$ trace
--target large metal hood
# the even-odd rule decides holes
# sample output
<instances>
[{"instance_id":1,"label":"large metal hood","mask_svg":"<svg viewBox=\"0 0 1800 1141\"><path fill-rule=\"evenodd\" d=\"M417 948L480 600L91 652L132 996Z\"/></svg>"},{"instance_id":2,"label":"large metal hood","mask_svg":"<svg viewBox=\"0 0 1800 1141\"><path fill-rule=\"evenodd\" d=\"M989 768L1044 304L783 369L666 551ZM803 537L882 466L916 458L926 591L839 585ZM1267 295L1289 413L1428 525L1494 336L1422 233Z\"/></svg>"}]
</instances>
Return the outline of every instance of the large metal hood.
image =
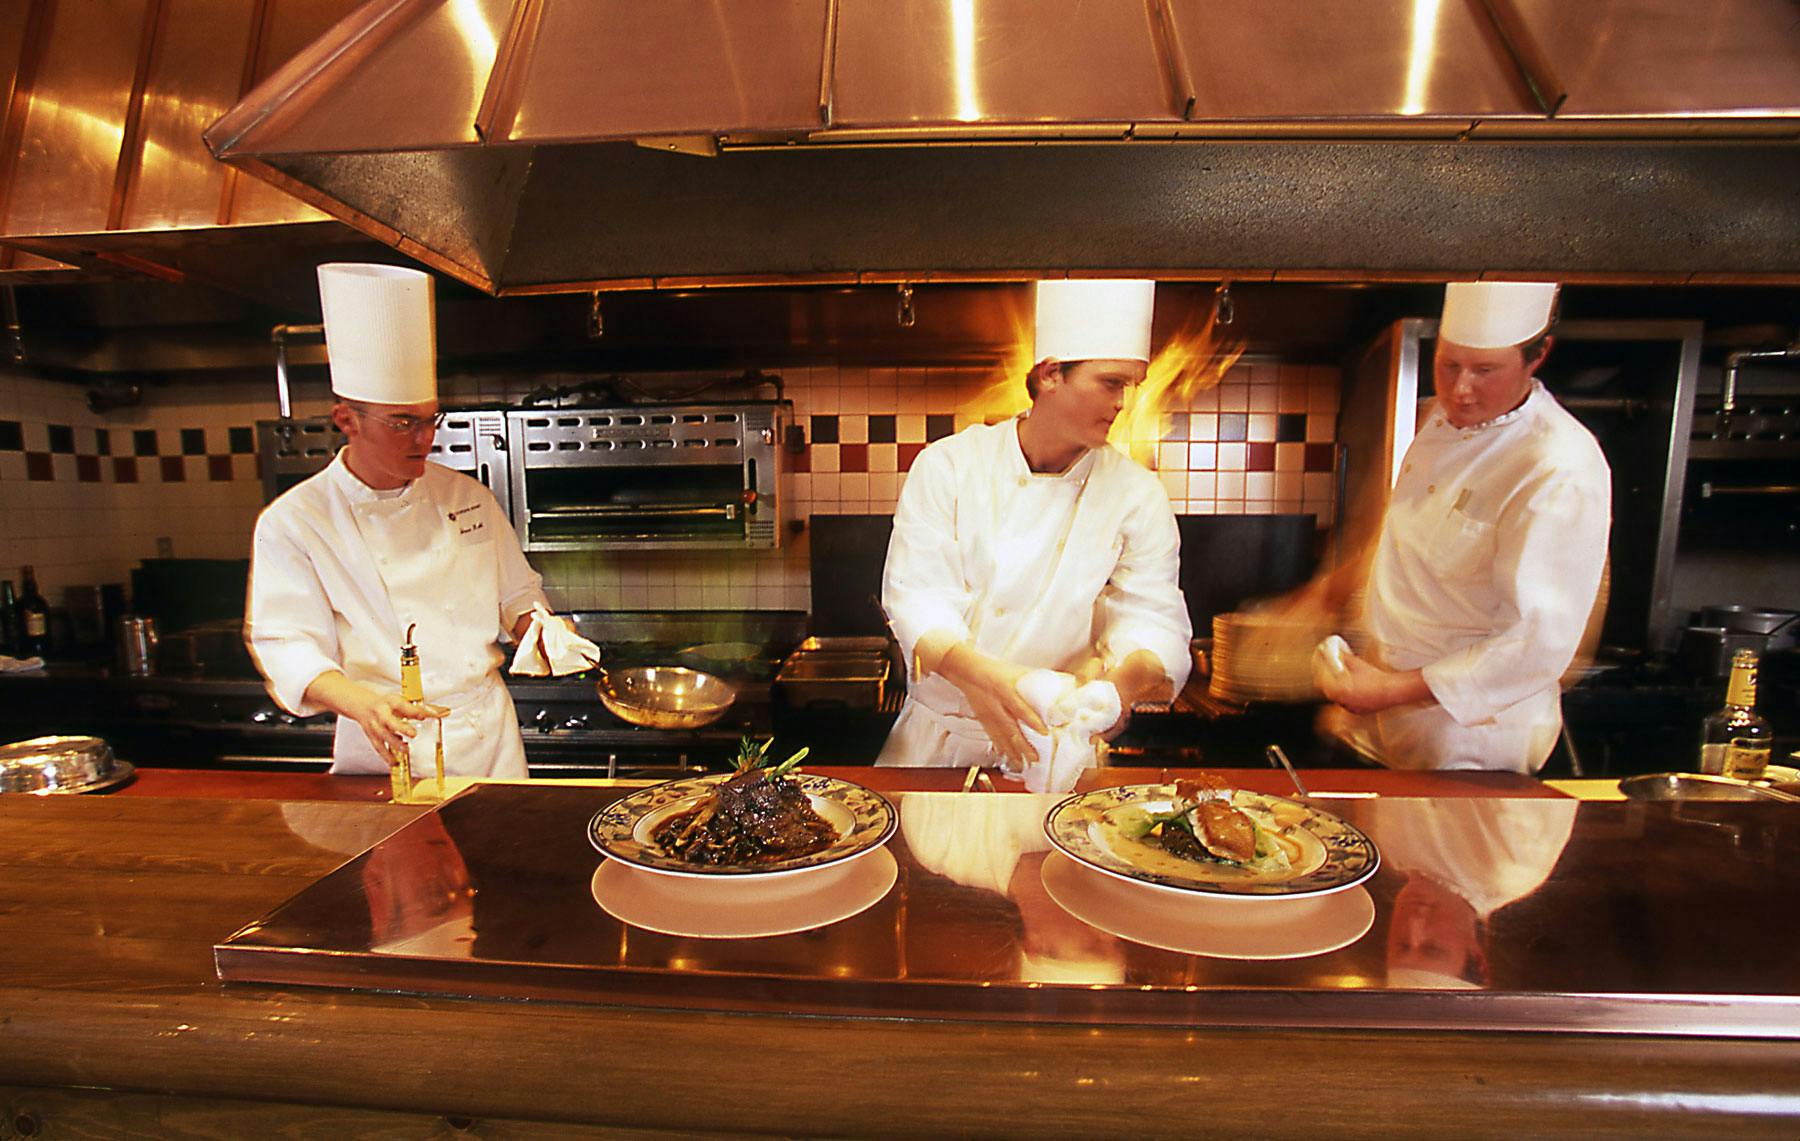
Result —
<instances>
[{"instance_id":1,"label":"large metal hood","mask_svg":"<svg viewBox=\"0 0 1800 1141\"><path fill-rule=\"evenodd\" d=\"M259 81L349 13L356 0L18 0L0 5L0 256L0 284L109 279L193 283L256 297L286 307L323 252L393 257L385 248L313 207L211 159L199 133Z\"/></svg>"},{"instance_id":2,"label":"large metal hood","mask_svg":"<svg viewBox=\"0 0 1800 1141\"><path fill-rule=\"evenodd\" d=\"M966 280L1062 272L1151 271L1164 278L1443 278L1507 272L1599 281L1800 281L1800 9L1785 0L1629 0L1573 4L1557 0L679 0L370 0L256 87L205 133L213 154L397 249L481 289L503 294L736 283Z\"/></svg>"}]
</instances>

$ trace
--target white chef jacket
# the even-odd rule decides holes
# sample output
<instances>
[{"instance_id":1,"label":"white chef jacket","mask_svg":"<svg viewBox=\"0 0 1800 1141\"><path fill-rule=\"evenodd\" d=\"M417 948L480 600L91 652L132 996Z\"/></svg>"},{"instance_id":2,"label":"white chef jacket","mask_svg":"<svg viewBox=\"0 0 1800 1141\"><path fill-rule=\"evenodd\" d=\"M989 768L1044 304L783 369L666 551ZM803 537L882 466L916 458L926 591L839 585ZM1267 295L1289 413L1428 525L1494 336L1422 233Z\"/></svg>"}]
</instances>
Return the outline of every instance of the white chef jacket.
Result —
<instances>
[{"instance_id":1,"label":"white chef jacket","mask_svg":"<svg viewBox=\"0 0 1800 1141\"><path fill-rule=\"evenodd\" d=\"M515 710L497 669L504 656L496 644L543 596L541 577L528 563L498 501L483 484L434 463L397 493L372 490L350 473L341 452L325 470L290 489L265 509L256 524L245 636L275 702L297 716L323 711L303 698L309 685L331 669L378 689L399 689L399 650L409 625L415 624L424 700L453 710L443 721L446 774L519 778L527 774ZM333 750L333 773L385 773L388 766L356 722L340 716ZM434 773L438 725L423 720L412 743L413 772Z\"/></svg>"},{"instance_id":2,"label":"white chef jacket","mask_svg":"<svg viewBox=\"0 0 1800 1141\"><path fill-rule=\"evenodd\" d=\"M1456 429L1435 406L1404 457L1372 566L1365 615L1373 660L1392 670L1420 669L1437 703L1397 707L1357 721L1378 759L1391 768L1537 771L1548 757L1561 727L1560 678L1576 653L1601 581L1610 526L1611 471L1595 438L1536 381L1522 406L1482 425Z\"/></svg>"},{"instance_id":3,"label":"white chef jacket","mask_svg":"<svg viewBox=\"0 0 1800 1141\"><path fill-rule=\"evenodd\" d=\"M1015 664L1074 672L1093 658L1107 669L1140 649L1154 653L1178 691L1191 669L1191 622L1178 584L1179 536L1166 493L1153 475L1111 446L1089 450L1062 474L1033 473L1022 455L1015 418L999 425L974 425L923 450L912 466L898 502L884 572L882 603L900 650L909 665L920 638L937 631ZM940 674L913 681L878 764L919 767L994 764L998 755L962 693Z\"/></svg>"}]
</instances>

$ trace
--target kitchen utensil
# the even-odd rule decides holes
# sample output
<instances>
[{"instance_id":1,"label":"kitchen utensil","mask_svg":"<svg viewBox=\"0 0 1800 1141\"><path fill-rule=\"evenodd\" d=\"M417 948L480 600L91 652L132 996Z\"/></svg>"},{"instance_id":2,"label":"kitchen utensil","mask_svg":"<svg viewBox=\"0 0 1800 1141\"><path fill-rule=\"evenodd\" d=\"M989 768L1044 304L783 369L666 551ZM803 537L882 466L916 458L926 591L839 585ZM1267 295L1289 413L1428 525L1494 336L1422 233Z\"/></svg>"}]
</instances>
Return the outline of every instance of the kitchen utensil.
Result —
<instances>
[{"instance_id":1,"label":"kitchen utensil","mask_svg":"<svg viewBox=\"0 0 1800 1141\"><path fill-rule=\"evenodd\" d=\"M1722 627L1732 631L1770 636L1769 649L1786 649L1794 644L1796 619L1800 619L1800 611L1732 605L1702 607L1697 625Z\"/></svg>"},{"instance_id":2,"label":"kitchen utensil","mask_svg":"<svg viewBox=\"0 0 1800 1141\"><path fill-rule=\"evenodd\" d=\"M37 794L78 793L113 787L130 779L134 770L130 763L117 760L107 742L99 738L82 736L47 736L0 746L0 793L20 792Z\"/></svg>"},{"instance_id":3,"label":"kitchen utensil","mask_svg":"<svg viewBox=\"0 0 1800 1141\"><path fill-rule=\"evenodd\" d=\"M1212 665L1209 693L1215 698L1233 701L1305 702L1319 700L1320 694L1312 678L1311 657L1320 640L1333 631L1315 622L1299 621L1271 612L1239 611L1214 615Z\"/></svg>"},{"instance_id":4,"label":"kitchen utensil","mask_svg":"<svg viewBox=\"0 0 1800 1141\"><path fill-rule=\"evenodd\" d=\"M159 640L155 620L146 616L127 615L120 618L118 629L118 664L121 671L127 675L146 676L155 672Z\"/></svg>"},{"instance_id":5,"label":"kitchen utensil","mask_svg":"<svg viewBox=\"0 0 1800 1141\"><path fill-rule=\"evenodd\" d=\"M1619 781L1619 790L1630 799L1667 801L1701 800L1770 801L1800 804L1800 797L1766 786L1719 776L1690 773L1669 772L1642 775L1625 778Z\"/></svg>"},{"instance_id":6,"label":"kitchen utensil","mask_svg":"<svg viewBox=\"0 0 1800 1141\"><path fill-rule=\"evenodd\" d=\"M663 729L690 729L708 725L722 717L735 701L736 693L730 684L710 674L681 667L651 666L603 670L596 684L597 695L608 710L629 723L643 727Z\"/></svg>"},{"instance_id":7,"label":"kitchen utensil","mask_svg":"<svg viewBox=\"0 0 1800 1141\"><path fill-rule=\"evenodd\" d=\"M1272 764L1286 771L1298 795L1305 798L1310 795L1306 787L1298 776L1297 771L1279 745L1271 744L1265 749L1266 755Z\"/></svg>"},{"instance_id":8,"label":"kitchen utensil","mask_svg":"<svg viewBox=\"0 0 1800 1141\"><path fill-rule=\"evenodd\" d=\"M830 705L848 708L876 709L882 705L892 664L884 648L860 650L798 650L785 661L775 679L775 687L788 705L797 707Z\"/></svg>"}]
</instances>

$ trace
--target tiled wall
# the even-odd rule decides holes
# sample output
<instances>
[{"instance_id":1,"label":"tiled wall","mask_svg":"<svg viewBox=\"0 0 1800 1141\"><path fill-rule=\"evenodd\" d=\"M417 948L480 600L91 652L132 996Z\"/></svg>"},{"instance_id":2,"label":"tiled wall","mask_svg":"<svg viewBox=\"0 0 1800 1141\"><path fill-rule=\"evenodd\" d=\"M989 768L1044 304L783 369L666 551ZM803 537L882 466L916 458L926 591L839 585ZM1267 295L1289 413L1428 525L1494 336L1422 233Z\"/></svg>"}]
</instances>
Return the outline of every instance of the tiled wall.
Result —
<instances>
[{"instance_id":1,"label":"tiled wall","mask_svg":"<svg viewBox=\"0 0 1800 1141\"><path fill-rule=\"evenodd\" d=\"M129 569L148 556L245 558L262 493L251 439L254 422L274 417L273 382L190 382L149 389L138 407L101 414L90 411L83 387L0 371L0 577L16 578L20 564L33 563L53 605L67 585L129 581ZM1177 513L1311 513L1330 523L1339 376L1336 368L1239 361L1218 385L1139 421L1132 453L1158 472ZM819 367L782 370L784 386L809 445L783 480L784 514L801 520L814 513L891 513L913 458L929 442L970 424L1008 416L1026 403L1023 386L983 369ZM534 555L556 606L562 609L810 609L806 534L768 552L583 552ZM516 400L543 380L452 378L445 383L446 402ZM296 415L321 415L330 405L326 392L296 392Z\"/></svg>"}]
</instances>

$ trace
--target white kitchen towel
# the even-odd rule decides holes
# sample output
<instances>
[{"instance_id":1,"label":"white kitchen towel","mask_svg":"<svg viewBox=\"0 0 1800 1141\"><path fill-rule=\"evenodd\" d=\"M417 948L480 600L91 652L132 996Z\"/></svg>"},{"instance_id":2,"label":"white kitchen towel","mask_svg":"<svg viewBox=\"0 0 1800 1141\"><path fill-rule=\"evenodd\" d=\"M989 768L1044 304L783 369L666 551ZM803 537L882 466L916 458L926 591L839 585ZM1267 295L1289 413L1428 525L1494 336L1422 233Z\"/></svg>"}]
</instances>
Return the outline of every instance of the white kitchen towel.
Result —
<instances>
[{"instance_id":1,"label":"white kitchen towel","mask_svg":"<svg viewBox=\"0 0 1800 1141\"><path fill-rule=\"evenodd\" d=\"M1346 657L1351 651L1345 639L1337 634L1332 634L1319 643L1314 652L1311 665L1314 684L1323 691L1327 682L1338 680L1348 673Z\"/></svg>"},{"instance_id":2,"label":"white kitchen towel","mask_svg":"<svg viewBox=\"0 0 1800 1141\"><path fill-rule=\"evenodd\" d=\"M511 664L511 673L522 676L567 675L597 666L601 655L597 645L574 631L567 623L542 604L534 604L531 622L520 642Z\"/></svg>"},{"instance_id":3,"label":"white kitchen towel","mask_svg":"<svg viewBox=\"0 0 1800 1141\"><path fill-rule=\"evenodd\" d=\"M34 656L22 659L0 655L0 673L25 672L44 668L45 662L42 657Z\"/></svg>"},{"instance_id":4,"label":"white kitchen towel","mask_svg":"<svg viewBox=\"0 0 1800 1141\"><path fill-rule=\"evenodd\" d=\"M1040 668L1025 675L1016 685L1021 695L1044 720L1051 733L1044 735L1022 727L1025 737L1037 752L1037 760L1027 765L1022 778L1030 792L1066 792L1073 789L1083 771L1097 764L1096 736L1116 724L1122 712L1121 698L1114 684L1100 679L1078 686L1070 674Z\"/></svg>"}]
</instances>

